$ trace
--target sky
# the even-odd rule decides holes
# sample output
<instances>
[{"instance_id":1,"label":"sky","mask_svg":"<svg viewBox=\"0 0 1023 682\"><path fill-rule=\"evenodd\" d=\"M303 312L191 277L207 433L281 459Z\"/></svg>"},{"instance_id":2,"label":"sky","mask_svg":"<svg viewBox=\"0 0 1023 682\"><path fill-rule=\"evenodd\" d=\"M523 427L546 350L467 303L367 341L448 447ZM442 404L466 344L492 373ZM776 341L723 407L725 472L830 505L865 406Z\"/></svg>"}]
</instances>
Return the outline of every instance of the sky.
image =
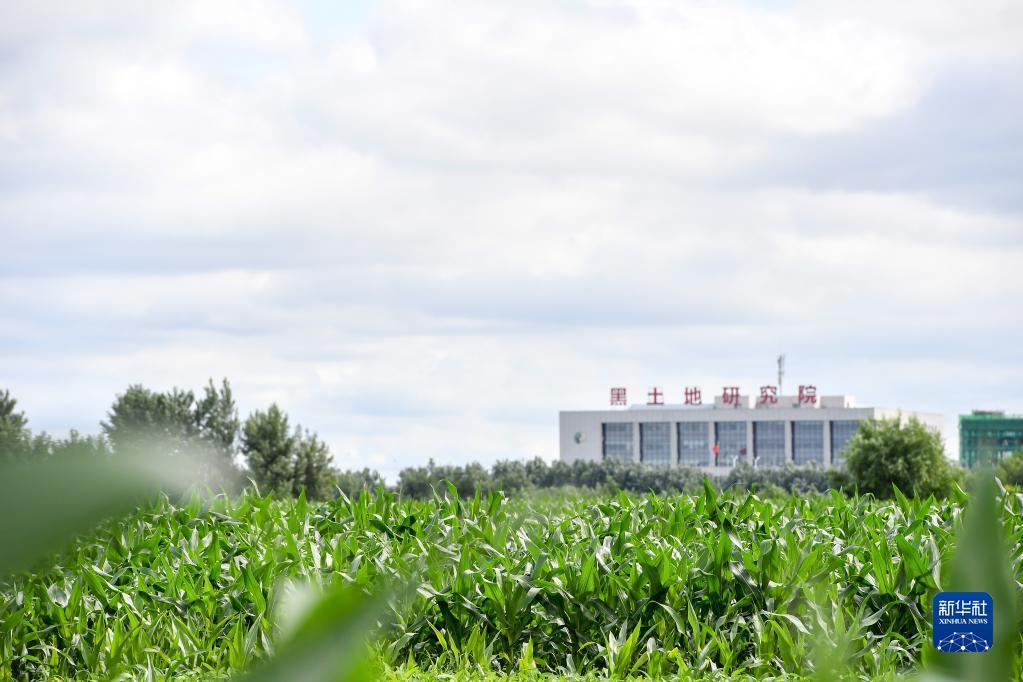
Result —
<instances>
[{"instance_id":1,"label":"sky","mask_svg":"<svg viewBox=\"0 0 1023 682\"><path fill-rule=\"evenodd\" d=\"M957 452L956 416L975 408L1023 412L1023 9L1018 1L924 2L484 0L78 2L6 1L0 7L0 386L10 388L35 430L96 432L114 397L132 384L200 389L210 377L230 379L243 417L276 401L293 420L323 436L341 468L373 467L393 479L402 466L557 456L557 411L606 407L611 386L626 386L636 403L655 385L679 403L685 386L701 386L707 396L733 384L751 393L774 381L779 351L787 356L786 385L815 384L821 394L853 394L859 404L943 413L950 455Z\"/></svg>"}]
</instances>

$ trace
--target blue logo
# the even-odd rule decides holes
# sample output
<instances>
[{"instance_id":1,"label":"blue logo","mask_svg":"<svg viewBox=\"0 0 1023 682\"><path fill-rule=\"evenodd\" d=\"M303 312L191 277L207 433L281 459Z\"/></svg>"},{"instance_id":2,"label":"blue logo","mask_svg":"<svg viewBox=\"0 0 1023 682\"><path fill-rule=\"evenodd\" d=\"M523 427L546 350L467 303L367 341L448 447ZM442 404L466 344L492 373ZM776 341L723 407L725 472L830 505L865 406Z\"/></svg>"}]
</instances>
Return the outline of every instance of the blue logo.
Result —
<instances>
[{"instance_id":1,"label":"blue logo","mask_svg":"<svg viewBox=\"0 0 1023 682\"><path fill-rule=\"evenodd\" d=\"M993 599L987 592L941 592L935 596L932 604L933 644L938 651L949 653L984 652L990 649L993 643Z\"/></svg>"}]
</instances>

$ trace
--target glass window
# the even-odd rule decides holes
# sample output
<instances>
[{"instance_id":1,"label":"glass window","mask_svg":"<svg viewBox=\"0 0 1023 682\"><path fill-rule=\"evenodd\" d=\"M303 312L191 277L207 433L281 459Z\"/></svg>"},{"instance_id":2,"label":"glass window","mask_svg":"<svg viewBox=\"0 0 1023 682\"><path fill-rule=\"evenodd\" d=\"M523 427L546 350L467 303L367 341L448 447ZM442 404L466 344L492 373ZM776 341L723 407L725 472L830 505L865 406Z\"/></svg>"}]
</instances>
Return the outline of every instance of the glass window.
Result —
<instances>
[{"instance_id":1,"label":"glass window","mask_svg":"<svg viewBox=\"0 0 1023 682\"><path fill-rule=\"evenodd\" d=\"M785 462L785 421L762 421L753 423L754 447L754 454L758 466L782 466Z\"/></svg>"},{"instance_id":2,"label":"glass window","mask_svg":"<svg viewBox=\"0 0 1023 682\"><path fill-rule=\"evenodd\" d=\"M633 423L604 423L603 428L603 453L605 459L629 462L633 462Z\"/></svg>"},{"instance_id":3,"label":"glass window","mask_svg":"<svg viewBox=\"0 0 1023 682\"><path fill-rule=\"evenodd\" d=\"M824 423L820 421L794 421L792 425L793 443L793 460L796 465L803 465L811 463L824 464Z\"/></svg>"},{"instance_id":4,"label":"glass window","mask_svg":"<svg viewBox=\"0 0 1023 682\"><path fill-rule=\"evenodd\" d=\"M745 422L719 422L715 424L716 436L716 444L720 447L716 462L720 466L732 466L746 462L748 454L746 440L747 431Z\"/></svg>"},{"instance_id":5,"label":"glass window","mask_svg":"<svg viewBox=\"0 0 1023 682\"><path fill-rule=\"evenodd\" d=\"M658 423L640 423L640 440L641 462L648 464L668 465L672 462L670 423L666 422Z\"/></svg>"},{"instance_id":6,"label":"glass window","mask_svg":"<svg viewBox=\"0 0 1023 682\"><path fill-rule=\"evenodd\" d=\"M841 465L844 461L844 453L846 446L859 427L859 421L853 420L846 421L835 421L831 422L832 463L836 466Z\"/></svg>"},{"instance_id":7,"label":"glass window","mask_svg":"<svg viewBox=\"0 0 1023 682\"><path fill-rule=\"evenodd\" d=\"M678 426L679 464L686 466L709 466L711 462L711 454L709 440L709 422L679 422Z\"/></svg>"}]
</instances>

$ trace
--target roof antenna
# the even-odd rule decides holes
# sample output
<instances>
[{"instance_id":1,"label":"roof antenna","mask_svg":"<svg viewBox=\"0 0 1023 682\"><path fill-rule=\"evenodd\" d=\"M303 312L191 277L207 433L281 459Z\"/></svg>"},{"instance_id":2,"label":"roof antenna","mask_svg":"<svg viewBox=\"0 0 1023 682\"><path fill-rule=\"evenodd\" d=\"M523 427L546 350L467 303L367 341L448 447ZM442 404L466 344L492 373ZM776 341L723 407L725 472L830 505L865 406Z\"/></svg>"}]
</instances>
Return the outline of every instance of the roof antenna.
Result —
<instances>
[{"instance_id":1,"label":"roof antenna","mask_svg":"<svg viewBox=\"0 0 1023 682\"><path fill-rule=\"evenodd\" d=\"M785 370L785 356L783 352L779 354L777 359L778 371L778 392L779 396L783 395L783 391L782 387Z\"/></svg>"}]
</instances>

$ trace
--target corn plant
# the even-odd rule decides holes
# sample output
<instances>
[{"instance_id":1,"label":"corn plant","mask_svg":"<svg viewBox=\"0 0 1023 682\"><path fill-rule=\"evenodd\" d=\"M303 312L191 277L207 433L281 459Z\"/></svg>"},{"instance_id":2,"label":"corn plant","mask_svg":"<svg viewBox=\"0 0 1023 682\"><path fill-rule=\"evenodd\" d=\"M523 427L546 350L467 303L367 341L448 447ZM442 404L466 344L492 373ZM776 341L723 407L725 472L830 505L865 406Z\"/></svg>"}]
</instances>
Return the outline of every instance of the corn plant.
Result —
<instances>
[{"instance_id":1,"label":"corn plant","mask_svg":"<svg viewBox=\"0 0 1023 682\"><path fill-rule=\"evenodd\" d=\"M225 677L248 671L258 679L297 679L299 670L318 680L369 674L352 645L374 631L372 669L397 678L424 674L638 676L889 679L916 670L928 655L930 599L955 581L951 558L968 503L965 494L953 500L853 497L835 494L763 499L752 493L718 493L708 485L700 495L510 498L492 492L464 500L448 489L427 500L407 500L382 491L318 504L254 495L161 497L123 518L115 519L0 582L0 678L98 678ZM1007 554L999 560L1011 578L1005 599L1017 597L1023 561L1023 497L1003 493L991 498L989 512L1004 525Z\"/></svg>"}]
</instances>

